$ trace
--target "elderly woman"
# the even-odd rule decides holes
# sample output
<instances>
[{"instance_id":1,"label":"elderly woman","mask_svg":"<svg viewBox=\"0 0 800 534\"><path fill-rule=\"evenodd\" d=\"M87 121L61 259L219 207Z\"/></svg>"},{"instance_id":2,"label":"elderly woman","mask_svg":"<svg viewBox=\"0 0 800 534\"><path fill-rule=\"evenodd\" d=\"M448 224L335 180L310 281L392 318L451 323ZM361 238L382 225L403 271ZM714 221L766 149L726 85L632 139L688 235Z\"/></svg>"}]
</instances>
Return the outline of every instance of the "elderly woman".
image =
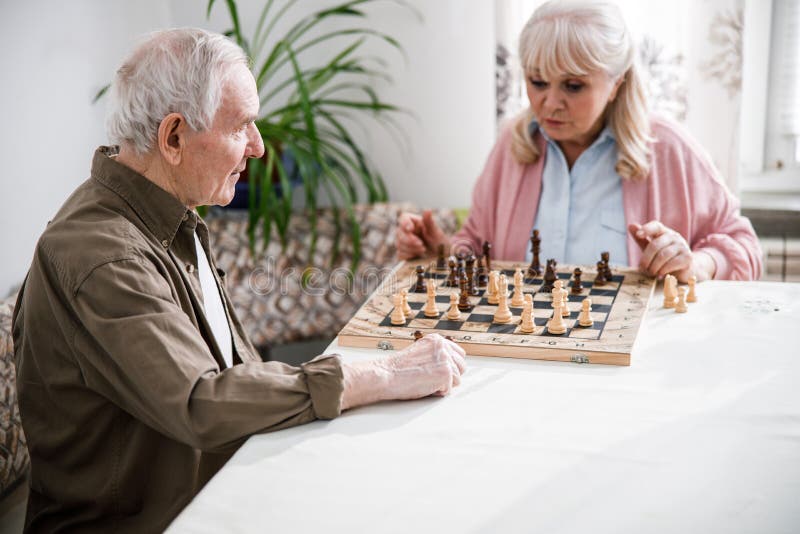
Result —
<instances>
[{"instance_id":1,"label":"elderly woman","mask_svg":"<svg viewBox=\"0 0 800 534\"><path fill-rule=\"evenodd\" d=\"M396 235L400 258L410 258L435 249L439 244L469 247L477 251L484 239L494 244L493 256L510 260L524 260L532 228L540 230L542 256L573 264L594 264L602 251L610 251L613 263L635 266L655 277L671 273L684 283L693 274L699 279L757 279L762 271L759 243L748 220L739 214L738 202L721 180L702 148L678 125L648 114L644 92L635 61L636 51L618 8L610 3L550 1L537 9L520 34L519 54L525 73L530 108L502 132L475 187L470 215L462 230L451 239L438 228L430 215L401 214Z\"/></svg>"}]
</instances>

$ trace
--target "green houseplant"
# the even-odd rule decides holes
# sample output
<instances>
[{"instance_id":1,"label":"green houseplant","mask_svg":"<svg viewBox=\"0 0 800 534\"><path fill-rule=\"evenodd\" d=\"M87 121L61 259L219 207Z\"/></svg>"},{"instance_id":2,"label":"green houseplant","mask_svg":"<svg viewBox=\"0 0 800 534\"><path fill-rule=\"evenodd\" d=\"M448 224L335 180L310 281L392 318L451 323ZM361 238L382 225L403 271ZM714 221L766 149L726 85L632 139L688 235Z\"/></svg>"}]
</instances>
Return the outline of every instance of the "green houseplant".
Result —
<instances>
[{"instance_id":1,"label":"green houseplant","mask_svg":"<svg viewBox=\"0 0 800 534\"><path fill-rule=\"evenodd\" d=\"M403 110L380 99L371 85L375 78L389 79L385 62L378 57L359 55L361 47L368 39L379 40L403 54L402 46L392 37L364 26L365 6L377 0L352 0L321 8L301 17L284 32L277 36L276 24L287 19L297 4L310 5L308 1L290 0L267 0L261 9L252 39L243 36L236 0L224 0L233 27L226 34L236 41L251 58L261 104L261 114L256 123L264 141L266 153L263 159L249 161L249 215L248 234L251 250L255 254L257 245L256 231L261 226L265 250L274 228L285 248L288 225L293 205L293 182L299 183L304 197L304 208L311 224L311 240L309 257L313 257L317 238L316 219L320 195L325 194L339 222L342 213L349 222L349 238L352 242L353 257L350 270L356 268L360 255L360 229L353 208L363 195L369 203L387 201L387 193L384 183L351 133L352 128L365 118L377 121L396 135L399 129L392 115ZM325 21L353 20L357 24L343 29L325 30ZM303 65L304 58L324 51L325 58L320 66L308 67ZM332 261L336 262L341 239L345 237L340 227ZM209 17L216 0L209 0L206 13ZM411 7L400 0L388 0L412 11Z\"/></svg>"}]
</instances>

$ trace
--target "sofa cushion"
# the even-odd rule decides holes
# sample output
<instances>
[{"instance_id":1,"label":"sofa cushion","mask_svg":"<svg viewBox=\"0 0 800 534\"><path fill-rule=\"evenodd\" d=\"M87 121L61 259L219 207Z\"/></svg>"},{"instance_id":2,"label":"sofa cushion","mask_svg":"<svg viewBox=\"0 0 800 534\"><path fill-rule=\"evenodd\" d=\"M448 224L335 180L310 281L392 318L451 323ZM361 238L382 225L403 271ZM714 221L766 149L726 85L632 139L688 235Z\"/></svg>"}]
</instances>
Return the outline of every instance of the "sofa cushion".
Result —
<instances>
[{"instance_id":1,"label":"sofa cushion","mask_svg":"<svg viewBox=\"0 0 800 534\"><path fill-rule=\"evenodd\" d=\"M15 483L25 476L29 468L29 458L24 434L22 429L16 394L16 379L11 328L12 317L16 295L0 302L0 495L4 494L7 490L13 487Z\"/></svg>"}]
</instances>

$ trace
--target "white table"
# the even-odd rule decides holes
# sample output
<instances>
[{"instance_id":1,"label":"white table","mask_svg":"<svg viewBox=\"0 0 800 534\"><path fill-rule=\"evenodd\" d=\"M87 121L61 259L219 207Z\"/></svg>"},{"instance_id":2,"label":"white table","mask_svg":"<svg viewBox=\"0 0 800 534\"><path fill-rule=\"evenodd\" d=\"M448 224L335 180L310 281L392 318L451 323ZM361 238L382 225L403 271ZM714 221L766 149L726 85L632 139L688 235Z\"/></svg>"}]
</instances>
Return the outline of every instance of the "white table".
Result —
<instances>
[{"instance_id":1,"label":"white table","mask_svg":"<svg viewBox=\"0 0 800 534\"><path fill-rule=\"evenodd\" d=\"M448 398L388 403L351 410L335 420L252 437L174 522L170 532L371 532L587 532L721 532L800 532L800 284L709 282L698 285L699 301L684 315L660 308L660 298L653 297L629 367L472 357L462 385ZM335 343L329 348L352 360L375 356L364 349L341 349Z\"/></svg>"}]
</instances>

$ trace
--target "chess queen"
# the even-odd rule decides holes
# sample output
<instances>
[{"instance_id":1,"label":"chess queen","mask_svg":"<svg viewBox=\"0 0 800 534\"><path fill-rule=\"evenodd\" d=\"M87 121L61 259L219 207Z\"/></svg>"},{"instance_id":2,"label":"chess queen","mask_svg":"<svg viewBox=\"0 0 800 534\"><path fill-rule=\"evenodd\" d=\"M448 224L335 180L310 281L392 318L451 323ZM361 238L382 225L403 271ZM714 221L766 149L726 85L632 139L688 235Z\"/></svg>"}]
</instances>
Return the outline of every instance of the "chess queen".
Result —
<instances>
[{"instance_id":1,"label":"chess queen","mask_svg":"<svg viewBox=\"0 0 800 534\"><path fill-rule=\"evenodd\" d=\"M694 274L699 282L708 278L749 280L760 277L762 262L758 242L750 222L739 214L739 203L726 187L703 150L687 131L669 120L650 113L636 60L638 53L618 7L607 2L550 0L538 8L522 30L519 40L519 55L525 75L529 107L501 132L474 190L471 212L461 231L449 237L436 225L429 213L400 215L396 240L401 260L435 251L439 245L478 250L485 239L492 243L494 258L515 261L529 260L527 244L533 228L540 230L542 252L560 263L592 265L601 251L609 251L615 264L634 266L655 277L671 273L683 284Z\"/></svg>"}]
</instances>

